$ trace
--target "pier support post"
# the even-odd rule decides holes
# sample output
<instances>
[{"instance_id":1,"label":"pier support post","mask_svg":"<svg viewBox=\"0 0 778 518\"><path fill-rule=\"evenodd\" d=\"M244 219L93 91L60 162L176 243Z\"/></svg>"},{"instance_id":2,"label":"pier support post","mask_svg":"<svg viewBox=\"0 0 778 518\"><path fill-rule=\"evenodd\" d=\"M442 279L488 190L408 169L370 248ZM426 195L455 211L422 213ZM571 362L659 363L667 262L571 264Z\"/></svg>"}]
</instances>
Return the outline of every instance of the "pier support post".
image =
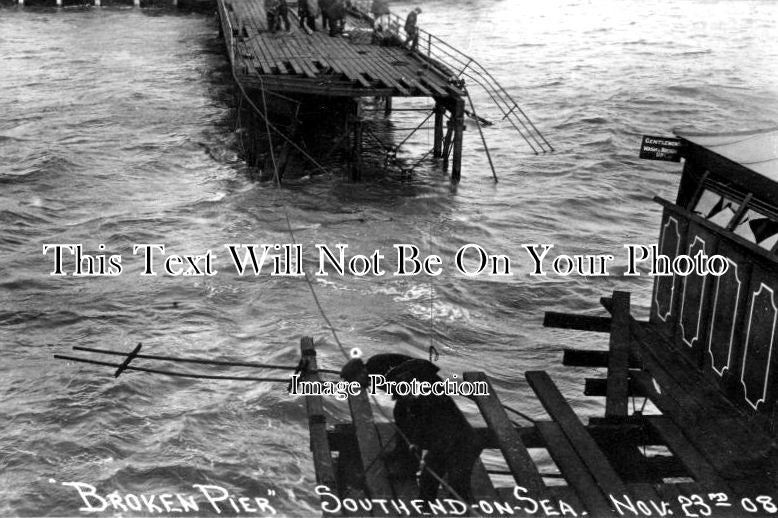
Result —
<instances>
[{"instance_id":1,"label":"pier support post","mask_svg":"<svg viewBox=\"0 0 778 518\"><path fill-rule=\"evenodd\" d=\"M443 136L443 123L445 111L445 106L436 100L434 111L434 133L433 154L433 158L440 158L442 154Z\"/></svg>"},{"instance_id":2,"label":"pier support post","mask_svg":"<svg viewBox=\"0 0 778 518\"><path fill-rule=\"evenodd\" d=\"M18 0L18 5L23 6L24 4L24 0Z\"/></svg>"},{"instance_id":3,"label":"pier support post","mask_svg":"<svg viewBox=\"0 0 778 518\"><path fill-rule=\"evenodd\" d=\"M56 0L56 4L59 8L60 7L63 5L63 0Z\"/></svg>"},{"instance_id":4,"label":"pier support post","mask_svg":"<svg viewBox=\"0 0 778 518\"><path fill-rule=\"evenodd\" d=\"M464 99L459 98L456 101L452 115L454 126L453 151L452 175L451 179L452 183L458 184L461 177L461 168L462 150L464 126Z\"/></svg>"},{"instance_id":5,"label":"pier support post","mask_svg":"<svg viewBox=\"0 0 778 518\"><path fill-rule=\"evenodd\" d=\"M390 96L386 96L385 99L384 116L389 116L392 112L392 106L393 98Z\"/></svg>"},{"instance_id":6,"label":"pier support post","mask_svg":"<svg viewBox=\"0 0 778 518\"><path fill-rule=\"evenodd\" d=\"M141 5L141 0L134 0L134 6L136 7L140 7Z\"/></svg>"},{"instance_id":7,"label":"pier support post","mask_svg":"<svg viewBox=\"0 0 778 518\"><path fill-rule=\"evenodd\" d=\"M358 181L361 179L362 167L362 150L363 124L360 101L357 99L355 102L353 126L353 138L351 168L352 168L351 175L353 181Z\"/></svg>"},{"instance_id":8,"label":"pier support post","mask_svg":"<svg viewBox=\"0 0 778 518\"><path fill-rule=\"evenodd\" d=\"M453 117L450 117L447 124L447 130L444 138L442 155L443 161L443 170L446 171L448 170L448 165L452 144L454 129L454 122Z\"/></svg>"},{"instance_id":9,"label":"pier support post","mask_svg":"<svg viewBox=\"0 0 778 518\"><path fill-rule=\"evenodd\" d=\"M101 5L101 0L94 0L94 5L98 7L102 6Z\"/></svg>"}]
</instances>

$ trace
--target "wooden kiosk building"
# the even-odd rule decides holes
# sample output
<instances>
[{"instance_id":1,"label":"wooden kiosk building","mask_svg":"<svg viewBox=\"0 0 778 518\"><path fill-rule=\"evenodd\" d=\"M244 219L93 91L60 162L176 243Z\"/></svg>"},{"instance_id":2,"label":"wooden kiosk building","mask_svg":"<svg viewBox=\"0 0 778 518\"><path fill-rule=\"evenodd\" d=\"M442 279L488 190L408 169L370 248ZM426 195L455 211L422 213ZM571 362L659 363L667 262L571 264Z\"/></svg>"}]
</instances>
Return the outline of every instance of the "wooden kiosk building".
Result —
<instances>
[{"instance_id":1,"label":"wooden kiosk building","mask_svg":"<svg viewBox=\"0 0 778 518\"><path fill-rule=\"evenodd\" d=\"M681 255L721 254L730 266L724 275L656 276L649 321L636 320L630 313L630 293L616 292L600 301L610 316L546 313L545 326L603 333L603 350L564 349L563 364L603 369L603 376L582 380L585 395L605 397L604 415L581 420L546 372L526 372L526 378L549 416L525 426L512 421L493 389L488 396L473 397L487 426L474 428L484 447L501 451L514 485L527 490L517 494L514 487L501 487L478 460L472 475L473 502L467 513L479 516L549 516L564 512L554 503L562 499L580 515L596 516L771 516L778 513L778 446L776 442L776 355L774 351L778 310L778 131L721 135L686 135L681 138L686 161L676 202L656 199L665 208L660 227L659 252L673 259ZM327 428L321 398L307 397L311 444L318 481L343 498L401 499L407 502L419 497L415 481L389 478L380 452L396 437L391 423L376 423L367 398L350 398L351 422ZM556 465L565 484L553 483L540 472L530 453L534 449L545 449ZM355 515L398 515L396 509L353 512ZM650 406L630 409L629 398L648 398ZM303 355L316 365L312 343L304 341ZM465 380L489 380L483 372L464 373ZM539 504L544 499L551 503L550 511Z\"/></svg>"}]
</instances>

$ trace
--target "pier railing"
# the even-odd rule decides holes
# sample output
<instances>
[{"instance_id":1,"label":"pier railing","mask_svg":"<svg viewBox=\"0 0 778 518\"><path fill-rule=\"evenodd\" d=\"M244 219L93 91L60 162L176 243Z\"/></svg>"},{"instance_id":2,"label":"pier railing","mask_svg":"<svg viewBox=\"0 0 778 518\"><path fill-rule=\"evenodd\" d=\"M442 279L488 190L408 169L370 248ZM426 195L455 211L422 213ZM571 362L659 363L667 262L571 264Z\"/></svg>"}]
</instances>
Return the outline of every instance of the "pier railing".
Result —
<instances>
[{"instance_id":1,"label":"pier railing","mask_svg":"<svg viewBox=\"0 0 778 518\"><path fill-rule=\"evenodd\" d=\"M443 40L421 29L418 29L416 52L427 59L431 65L437 67L446 74L451 74L453 81L468 79L483 89L502 114L502 120L507 120L526 142L535 153L554 151L553 147L537 128L510 94L487 69L472 57L462 52ZM404 19L393 13L384 16L389 20L382 29L394 34L402 41L406 41L408 36L404 28ZM372 0L350 0L351 7L365 17L372 19L371 10Z\"/></svg>"},{"instance_id":2,"label":"pier railing","mask_svg":"<svg viewBox=\"0 0 778 518\"><path fill-rule=\"evenodd\" d=\"M235 38L236 34L234 29L232 26L230 18L226 10L226 4L223 2L217 2L217 8L219 16L219 21L222 25L222 30L227 49L231 67L234 71L235 63L235 49L236 45Z\"/></svg>"}]
</instances>

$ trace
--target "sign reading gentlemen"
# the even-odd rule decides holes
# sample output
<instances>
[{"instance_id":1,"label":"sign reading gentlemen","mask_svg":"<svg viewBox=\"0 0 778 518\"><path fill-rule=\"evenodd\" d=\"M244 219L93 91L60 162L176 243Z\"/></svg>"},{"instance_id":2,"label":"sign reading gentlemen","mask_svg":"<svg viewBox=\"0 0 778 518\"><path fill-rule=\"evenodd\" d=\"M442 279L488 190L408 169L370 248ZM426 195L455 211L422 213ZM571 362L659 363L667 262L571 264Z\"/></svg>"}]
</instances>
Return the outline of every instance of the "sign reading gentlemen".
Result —
<instances>
[{"instance_id":1,"label":"sign reading gentlemen","mask_svg":"<svg viewBox=\"0 0 778 518\"><path fill-rule=\"evenodd\" d=\"M640 151L639 158L643 159L680 162L682 146L682 139L665 137L647 136L643 136Z\"/></svg>"}]
</instances>

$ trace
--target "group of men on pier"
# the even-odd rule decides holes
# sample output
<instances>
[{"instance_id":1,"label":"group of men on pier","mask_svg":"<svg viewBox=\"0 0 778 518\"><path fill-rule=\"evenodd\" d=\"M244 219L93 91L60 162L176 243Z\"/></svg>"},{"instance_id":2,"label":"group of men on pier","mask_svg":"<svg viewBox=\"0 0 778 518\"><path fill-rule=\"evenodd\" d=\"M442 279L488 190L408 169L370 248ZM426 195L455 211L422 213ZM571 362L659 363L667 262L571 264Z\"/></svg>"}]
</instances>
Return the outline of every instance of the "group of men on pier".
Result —
<instances>
[{"instance_id":1,"label":"group of men on pier","mask_svg":"<svg viewBox=\"0 0 778 518\"><path fill-rule=\"evenodd\" d=\"M328 30L331 36L340 35L343 31L347 5L347 0L298 0L298 15L300 28L310 33L316 31L316 21L320 14L322 18L322 30ZM263 0L267 18L268 30L273 33L281 30L281 25L286 32L291 32L291 24L288 17L289 11L287 0Z\"/></svg>"},{"instance_id":2,"label":"group of men on pier","mask_svg":"<svg viewBox=\"0 0 778 518\"><path fill-rule=\"evenodd\" d=\"M322 30L329 30L330 37L342 34L345 23L346 10L351 0L297 0L299 27L310 34L317 30L316 21L320 14L322 18ZM289 18L289 8L286 0L264 0L264 6L266 11L268 30L273 33L281 30L283 23L283 30L291 33L291 24ZM371 7L371 13L374 19L374 28L376 32L381 32L389 27L391 13L388 6L388 0L373 0ZM418 43L418 35L417 18L422 9L417 7L408 14L404 28L406 35L405 45L409 45L412 50L416 50Z\"/></svg>"}]
</instances>

